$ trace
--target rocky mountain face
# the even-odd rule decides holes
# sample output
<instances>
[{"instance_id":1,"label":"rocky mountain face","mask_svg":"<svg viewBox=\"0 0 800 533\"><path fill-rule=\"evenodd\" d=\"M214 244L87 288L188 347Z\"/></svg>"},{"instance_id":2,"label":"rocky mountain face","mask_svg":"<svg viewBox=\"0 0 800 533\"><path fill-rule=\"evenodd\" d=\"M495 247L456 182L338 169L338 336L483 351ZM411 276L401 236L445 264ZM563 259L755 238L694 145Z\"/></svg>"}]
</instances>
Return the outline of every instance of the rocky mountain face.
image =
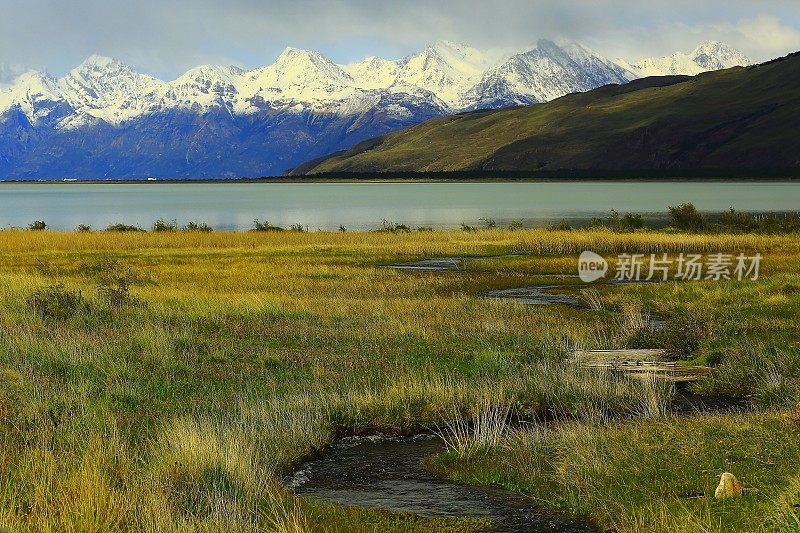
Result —
<instances>
[{"instance_id":1,"label":"rocky mountain face","mask_svg":"<svg viewBox=\"0 0 800 533\"><path fill-rule=\"evenodd\" d=\"M647 61L631 65L612 62L578 43L540 40L534 48L520 53L488 52L444 40L398 62L375 57L350 65L337 65L319 53L287 47L272 65L247 71L231 66L201 65L168 82L143 74L117 60L94 55L59 79L44 72L0 64L0 179L113 179L155 177L172 178L212 178L275 175L311 159L351 147L363 140L455 112L545 102L572 92L583 92L606 84L622 84L655 70ZM689 55L693 69L711 70L749 62L741 54L720 43L706 43Z\"/></svg>"}]
</instances>

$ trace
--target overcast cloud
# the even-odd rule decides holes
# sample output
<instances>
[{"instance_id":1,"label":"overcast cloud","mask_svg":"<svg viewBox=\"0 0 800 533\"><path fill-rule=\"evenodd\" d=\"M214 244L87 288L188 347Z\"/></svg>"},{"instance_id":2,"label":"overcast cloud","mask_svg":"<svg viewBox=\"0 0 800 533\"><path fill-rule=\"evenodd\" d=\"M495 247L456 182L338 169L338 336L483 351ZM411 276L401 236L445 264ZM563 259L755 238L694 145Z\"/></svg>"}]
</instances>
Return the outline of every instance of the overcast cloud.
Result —
<instances>
[{"instance_id":1,"label":"overcast cloud","mask_svg":"<svg viewBox=\"0 0 800 533\"><path fill-rule=\"evenodd\" d=\"M426 0L298 0L282 2L259 0L0 0L0 61L45 67L55 74L62 74L93 53L113 56L162 78L173 78L189 68L207 62L253 67L270 64L286 45L318 50L339 63L355 61L372 54L397 59L440 39L456 40L484 48L524 48L540 38L566 37L580 41L610 57L638 58L691 49L702 40L715 39L727 42L759 61L800 49L800 0L659 0L633 1L601 0L507 0L447 2Z\"/></svg>"}]
</instances>

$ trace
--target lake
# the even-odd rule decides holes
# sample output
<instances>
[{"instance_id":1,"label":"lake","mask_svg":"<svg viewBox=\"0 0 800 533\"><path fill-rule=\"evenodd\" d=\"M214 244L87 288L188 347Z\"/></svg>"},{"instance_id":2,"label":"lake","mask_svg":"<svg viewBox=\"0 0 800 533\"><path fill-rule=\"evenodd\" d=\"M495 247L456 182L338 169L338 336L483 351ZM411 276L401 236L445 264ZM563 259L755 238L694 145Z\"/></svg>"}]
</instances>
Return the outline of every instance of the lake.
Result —
<instances>
[{"instance_id":1,"label":"lake","mask_svg":"<svg viewBox=\"0 0 800 533\"><path fill-rule=\"evenodd\" d=\"M383 221L438 228L458 227L463 223L480 226L482 217L495 219L502 226L521 219L526 226L544 226L563 219L578 222L605 215L612 209L642 213L646 219L661 221L668 205L691 202L704 211L723 211L732 206L742 211L800 211L800 183L782 182L525 182L378 183L162 183L121 184L45 183L34 184L0 183L0 227L24 227L34 220L44 220L52 229L73 229L79 224L88 224L98 229L120 222L149 228L156 219L175 220L182 225L191 220L207 223L219 230L248 229L255 218L282 226L301 224L311 229L337 229L341 225L355 230L378 228Z\"/></svg>"}]
</instances>

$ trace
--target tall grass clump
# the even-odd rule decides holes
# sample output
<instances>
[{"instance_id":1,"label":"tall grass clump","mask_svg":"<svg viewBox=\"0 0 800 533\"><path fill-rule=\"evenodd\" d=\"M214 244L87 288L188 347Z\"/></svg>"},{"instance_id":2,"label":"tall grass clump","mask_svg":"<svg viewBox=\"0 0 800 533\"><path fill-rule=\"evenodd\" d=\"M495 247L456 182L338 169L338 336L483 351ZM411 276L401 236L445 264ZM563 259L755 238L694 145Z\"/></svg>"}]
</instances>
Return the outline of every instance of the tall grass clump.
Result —
<instances>
[{"instance_id":1,"label":"tall grass clump","mask_svg":"<svg viewBox=\"0 0 800 533\"><path fill-rule=\"evenodd\" d=\"M281 495L273 493L270 496L270 507L272 511L267 518L267 525L270 531L276 533L310 533L313 529L308 518L302 509L297 498L289 495Z\"/></svg>"},{"instance_id":2,"label":"tall grass clump","mask_svg":"<svg viewBox=\"0 0 800 533\"><path fill-rule=\"evenodd\" d=\"M496 404L484 402L474 407L471 415L466 415L460 410L455 409L447 421L437 429L437 433L444 441L448 449L457 452L462 458L469 458L498 446L502 443L508 433L511 413L511 404Z\"/></svg>"},{"instance_id":3,"label":"tall grass clump","mask_svg":"<svg viewBox=\"0 0 800 533\"><path fill-rule=\"evenodd\" d=\"M148 519L159 530L180 530L180 523L203 523L224 530L238 530L246 523L257 523L261 505L276 488L275 481L257 460L250 441L245 435L239 436L228 427L208 417L198 419L183 417L169 422L153 444L152 458L149 465L151 491L154 496L150 506L153 510Z\"/></svg>"},{"instance_id":4,"label":"tall grass clump","mask_svg":"<svg viewBox=\"0 0 800 533\"><path fill-rule=\"evenodd\" d=\"M800 404L800 350L796 347L751 341L728 349L722 356L722 362L710 378L698 386L698 390L710 394L721 394L737 397L749 397L761 408L791 408Z\"/></svg>"},{"instance_id":5,"label":"tall grass clump","mask_svg":"<svg viewBox=\"0 0 800 533\"><path fill-rule=\"evenodd\" d=\"M676 392L675 383L661 379L656 376L649 375L638 378L641 384L639 388L639 396L638 401L633 410L634 415L646 418L663 418L669 415L671 408L672 401Z\"/></svg>"},{"instance_id":6,"label":"tall grass clump","mask_svg":"<svg viewBox=\"0 0 800 533\"><path fill-rule=\"evenodd\" d=\"M663 349L668 356L674 360L685 359L692 359L698 356L701 347L706 340L711 338L715 329L715 323L712 317L694 310L681 310L666 319L663 325L656 326L646 315L640 315L641 319L635 319L636 315L626 312L622 330L624 336L628 339L624 342L628 348L654 348Z\"/></svg>"},{"instance_id":7,"label":"tall grass clump","mask_svg":"<svg viewBox=\"0 0 800 533\"><path fill-rule=\"evenodd\" d=\"M581 289L581 298L591 310L600 311L605 309L605 303L602 295L597 289L591 288Z\"/></svg>"}]
</instances>

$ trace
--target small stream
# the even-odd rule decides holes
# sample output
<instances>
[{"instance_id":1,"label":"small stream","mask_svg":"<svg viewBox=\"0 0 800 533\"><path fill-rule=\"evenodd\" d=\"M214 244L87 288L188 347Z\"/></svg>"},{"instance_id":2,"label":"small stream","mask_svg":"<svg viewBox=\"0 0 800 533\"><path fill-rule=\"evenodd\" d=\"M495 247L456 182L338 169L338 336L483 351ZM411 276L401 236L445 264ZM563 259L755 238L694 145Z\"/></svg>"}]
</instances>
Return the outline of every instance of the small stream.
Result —
<instances>
[{"instance_id":1,"label":"small stream","mask_svg":"<svg viewBox=\"0 0 800 533\"><path fill-rule=\"evenodd\" d=\"M427 434L411 437L352 437L339 440L330 446L322 457L303 464L287 483L289 489L300 495L335 504L410 513L423 517L470 517L491 519L493 525L488 531L513 533L522 532L553 532L572 533L598 531L591 523L579 517L545 511L532 497L497 487L485 487L462 484L440 476L426 467L425 460L444 451L446 445L439 436ZM485 291L478 296L489 299L513 301L528 305L562 305L577 309L590 310L577 294L564 291L565 285L542 285ZM678 388L672 410L677 414L730 411L746 408L744 404L732 398L705 398ZM428 259L386 266L394 269L423 272L465 272L463 264L478 257L452 257ZM650 326L659 329L665 327L662 317L650 315ZM540 277L567 278L576 276L551 274ZM616 286L624 283L610 282Z\"/></svg>"},{"instance_id":2,"label":"small stream","mask_svg":"<svg viewBox=\"0 0 800 533\"><path fill-rule=\"evenodd\" d=\"M539 532L583 533L597 531L589 522L570 516L546 512L531 498L522 494L495 487L482 487L463 484L446 479L426 468L424 460L445 450L445 444L439 437L432 435L419 435L412 437L353 437L340 440L329 448L322 458L306 463L294 475L287 484L296 494L339 505L386 509L390 511L411 513L423 517L470 517L491 519L493 524L488 531L508 533Z\"/></svg>"},{"instance_id":3,"label":"small stream","mask_svg":"<svg viewBox=\"0 0 800 533\"><path fill-rule=\"evenodd\" d=\"M554 289L564 288L563 286L551 285L541 285L539 286L530 286L517 288L493 290L482 292L480 296L486 298L496 300L507 300L530 305L562 305L574 308L581 309L587 308L576 294L571 294L550 292Z\"/></svg>"}]
</instances>

